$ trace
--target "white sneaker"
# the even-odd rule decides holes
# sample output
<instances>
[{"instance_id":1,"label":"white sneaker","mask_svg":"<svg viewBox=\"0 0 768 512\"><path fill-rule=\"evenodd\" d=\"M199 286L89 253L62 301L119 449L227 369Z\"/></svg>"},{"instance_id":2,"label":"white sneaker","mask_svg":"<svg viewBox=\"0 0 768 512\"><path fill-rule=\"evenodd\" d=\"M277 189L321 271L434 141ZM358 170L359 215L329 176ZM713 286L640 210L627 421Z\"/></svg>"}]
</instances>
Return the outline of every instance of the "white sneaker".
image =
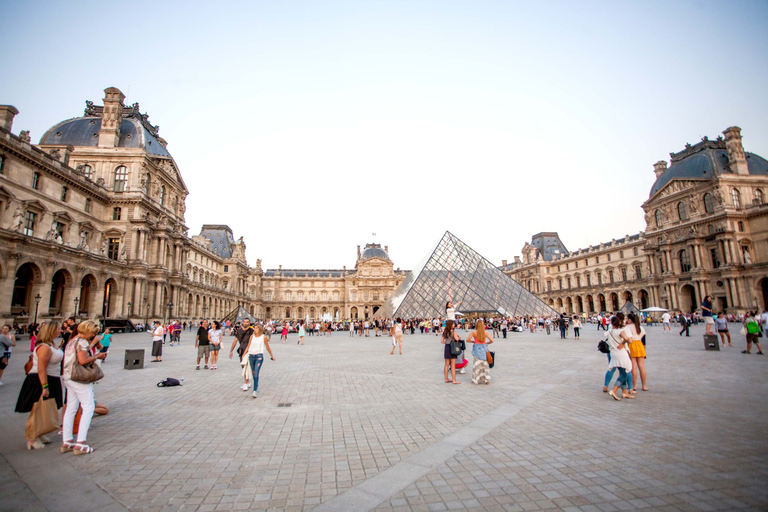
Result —
<instances>
[{"instance_id":1,"label":"white sneaker","mask_svg":"<svg viewBox=\"0 0 768 512\"><path fill-rule=\"evenodd\" d=\"M241 388L243 391L247 391L249 387L247 384L243 384L241 387Z\"/></svg>"},{"instance_id":2,"label":"white sneaker","mask_svg":"<svg viewBox=\"0 0 768 512\"><path fill-rule=\"evenodd\" d=\"M252 397L255 398L259 397L258 396L258 392L256 391L255 391L252 393Z\"/></svg>"},{"instance_id":3,"label":"white sneaker","mask_svg":"<svg viewBox=\"0 0 768 512\"><path fill-rule=\"evenodd\" d=\"M461 369L459 373L462 374L466 374L466 370L465 369Z\"/></svg>"}]
</instances>

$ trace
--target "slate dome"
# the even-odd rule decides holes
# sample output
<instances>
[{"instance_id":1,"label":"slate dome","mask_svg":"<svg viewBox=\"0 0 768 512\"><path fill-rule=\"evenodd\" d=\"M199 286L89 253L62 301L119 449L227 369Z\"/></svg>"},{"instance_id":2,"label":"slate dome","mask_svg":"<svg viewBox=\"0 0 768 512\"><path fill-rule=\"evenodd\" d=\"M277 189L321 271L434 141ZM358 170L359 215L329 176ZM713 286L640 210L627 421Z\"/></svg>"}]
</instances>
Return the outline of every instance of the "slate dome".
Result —
<instances>
[{"instance_id":1,"label":"slate dome","mask_svg":"<svg viewBox=\"0 0 768 512\"><path fill-rule=\"evenodd\" d=\"M653 196L674 179L682 179L686 180L697 179L707 180L722 175L730 174L728 153L721 141L710 141L706 140L678 154L671 154L672 164L655 182L650 190L649 197ZM768 176L768 160L749 152L745 152L749 174L756 175Z\"/></svg>"},{"instance_id":2,"label":"slate dome","mask_svg":"<svg viewBox=\"0 0 768 512\"><path fill-rule=\"evenodd\" d=\"M390 260L389 256L386 250L382 249L379 244L366 244L366 246L360 257L360 260L365 260L370 259L376 257L386 260Z\"/></svg>"},{"instance_id":3,"label":"slate dome","mask_svg":"<svg viewBox=\"0 0 768 512\"><path fill-rule=\"evenodd\" d=\"M71 145L77 147L98 147L99 134L102 124L102 117L96 114L88 115L88 108L85 116L69 119L56 124L44 133L40 140L40 145ZM153 155L165 157L172 157L166 149L157 133L158 128L151 125L146 121L146 115L142 116L138 111L138 105L126 109L121 122L120 131L120 138L117 147L130 148L140 148Z\"/></svg>"}]
</instances>

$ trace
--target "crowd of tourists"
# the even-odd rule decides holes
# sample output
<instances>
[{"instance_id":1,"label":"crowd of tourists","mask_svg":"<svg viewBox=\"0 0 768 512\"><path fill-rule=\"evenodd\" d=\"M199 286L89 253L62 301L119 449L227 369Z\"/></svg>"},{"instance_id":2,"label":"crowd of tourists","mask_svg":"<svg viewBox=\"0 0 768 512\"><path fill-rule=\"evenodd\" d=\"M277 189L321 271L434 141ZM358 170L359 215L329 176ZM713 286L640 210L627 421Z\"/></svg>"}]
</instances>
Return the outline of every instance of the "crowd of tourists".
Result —
<instances>
[{"instance_id":1,"label":"crowd of tourists","mask_svg":"<svg viewBox=\"0 0 768 512\"><path fill-rule=\"evenodd\" d=\"M204 320L198 323L194 341L196 352L196 369L217 370L219 354L226 337L233 337L229 352L230 360L236 353L240 362L243 392L252 389L253 398L258 397L260 371L266 353L275 361L270 341L279 332L281 342L286 342L289 333L298 333L297 344L303 344L307 335L327 335L347 329L352 337L390 337L392 345L390 355L403 354L404 335L418 332L438 336L443 349L443 374L445 383L462 384L457 375L465 374L469 362L465 357L468 343L472 345L472 384L490 385L495 358L491 345L511 332L559 332L562 339L572 334L578 340L584 322L596 324L598 329L605 329L605 340L601 347L609 360L602 390L618 401L636 398L639 383L641 391L648 391L644 319L637 313L606 315L584 318L576 315L469 318L457 315L458 304L447 301L444 316L429 318L354 320L345 322L319 321L271 321L251 323L250 318L240 322ZM107 359L113 334L93 320L79 322L73 316L62 323L47 321L31 327L30 357L25 366L26 374L16 404L15 412L30 413L25 431L28 449L39 449L52 441L48 435L57 428L62 436L61 453L91 454L87 438L93 414L108 414L106 406L96 403L93 386L103 375L100 364ZM707 334L718 335L723 346L733 346L729 325L740 322L742 326L739 332L746 337L747 346L743 353L750 354L754 344L759 355L763 354L759 338L763 337L768 326L768 312L749 312L738 317L713 312L711 297L707 296L702 303L700 315L672 314L665 312L658 320L670 333L673 325L681 326L680 336L695 322L704 322ZM172 346L181 344L184 331L192 328L192 323L173 321L164 325L158 320L146 329L152 340L152 362L162 362L163 347L167 341ZM0 379L17 345L16 332L6 324L0 334ZM55 425L43 421L42 409L54 411ZM64 409L60 425L58 409Z\"/></svg>"}]
</instances>

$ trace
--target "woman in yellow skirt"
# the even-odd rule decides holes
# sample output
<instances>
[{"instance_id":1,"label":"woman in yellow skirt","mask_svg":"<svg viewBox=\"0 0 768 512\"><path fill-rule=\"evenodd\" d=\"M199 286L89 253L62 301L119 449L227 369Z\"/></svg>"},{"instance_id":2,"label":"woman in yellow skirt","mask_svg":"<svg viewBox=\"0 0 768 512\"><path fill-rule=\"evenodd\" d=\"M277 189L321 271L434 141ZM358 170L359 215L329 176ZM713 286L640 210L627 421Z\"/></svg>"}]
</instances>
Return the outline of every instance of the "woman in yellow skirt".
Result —
<instances>
[{"instance_id":1,"label":"woman in yellow skirt","mask_svg":"<svg viewBox=\"0 0 768 512\"><path fill-rule=\"evenodd\" d=\"M634 387L630 393L637 393L638 372L642 383L642 390L647 392L646 377L646 371L644 363L646 357L645 346L641 339L647 334L643 328L639 316L634 313L629 313L627 317L628 321L624 331L631 341L629 345L629 350L632 363L632 374Z\"/></svg>"}]
</instances>

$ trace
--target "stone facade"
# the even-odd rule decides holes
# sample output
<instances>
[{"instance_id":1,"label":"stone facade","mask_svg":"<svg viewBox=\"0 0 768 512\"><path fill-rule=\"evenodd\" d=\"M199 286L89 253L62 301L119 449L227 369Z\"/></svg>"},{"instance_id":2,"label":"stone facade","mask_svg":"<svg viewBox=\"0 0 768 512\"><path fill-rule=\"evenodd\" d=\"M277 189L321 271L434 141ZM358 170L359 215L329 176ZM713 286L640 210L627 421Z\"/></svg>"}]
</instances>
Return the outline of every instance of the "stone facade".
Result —
<instances>
[{"instance_id":1,"label":"stone facade","mask_svg":"<svg viewBox=\"0 0 768 512\"><path fill-rule=\"evenodd\" d=\"M394 269L385 248L369 243L352 270L306 271L261 270L261 260L253 267L248 266L243 238L236 239L226 225L204 225L199 235L189 237L185 219L185 200L189 192L157 126L152 126L137 104L124 106L124 96L117 88L107 88L103 107L87 101L84 116L57 123L34 146L28 131L12 134L13 119L18 112L13 106L0 106L0 322L25 324L48 319L60 320L74 314L87 318L130 319L135 322L171 318L190 321L223 317L239 305L260 318L305 318L320 318L324 312L343 319L371 316L405 276Z\"/></svg>"},{"instance_id":2,"label":"stone facade","mask_svg":"<svg viewBox=\"0 0 768 512\"><path fill-rule=\"evenodd\" d=\"M389 259L388 247L382 248L377 244L367 244L362 252L359 245L357 251L357 258L354 270L349 270L345 267L340 270L302 270L277 268L265 271L262 280L262 294L260 304L252 314L258 317L284 319L319 319L327 315L334 319L370 319L405 278L405 272L394 268L393 262ZM256 289L256 279L252 279L254 293Z\"/></svg>"},{"instance_id":3,"label":"stone facade","mask_svg":"<svg viewBox=\"0 0 768 512\"><path fill-rule=\"evenodd\" d=\"M175 161L165 149L166 144L135 103L130 109L123 105L124 95L115 88L106 89L103 108L88 102L84 116L59 123L45 133L39 145L33 145L28 132L22 131L18 136L11 133L16 108L0 105L0 321L25 324L37 319L60 319L74 314L94 318L130 318L135 321L173 317L195 321L203 316L221 317L238 305L251 305L244 285L252 271L246 263L244 243L229 257L219 256L205 237L189 237L184 223L185 201L188 192ZM225 266L236 270L236 277L224 270Z\"/></svg>"},{"instance_id":4,"label":"stone facade","mask_svg":"<svg viewBox=\"0 0 768 512\"><path fill-rule=\"evenodd\" d=\"M503 262L502 269L558 311L574 314L617 311L627 300L640 309L650 306L660 306L671 310L689 312L698 309L705 295L713 295L716 311L737 313L768 307L768 206L764 195L768 188L768 161L757 155L744 151L739 127L731 127L715 140L704 139L696 145L687 144L683 151L670 154L671 166L662 160L653 166L656 179L648 200L642 205L647 226L645 232L571 252L567 251L555 233L540 233L523 247L523 258L516 257L514 263Z\"/></svg>"}]
</instances>

